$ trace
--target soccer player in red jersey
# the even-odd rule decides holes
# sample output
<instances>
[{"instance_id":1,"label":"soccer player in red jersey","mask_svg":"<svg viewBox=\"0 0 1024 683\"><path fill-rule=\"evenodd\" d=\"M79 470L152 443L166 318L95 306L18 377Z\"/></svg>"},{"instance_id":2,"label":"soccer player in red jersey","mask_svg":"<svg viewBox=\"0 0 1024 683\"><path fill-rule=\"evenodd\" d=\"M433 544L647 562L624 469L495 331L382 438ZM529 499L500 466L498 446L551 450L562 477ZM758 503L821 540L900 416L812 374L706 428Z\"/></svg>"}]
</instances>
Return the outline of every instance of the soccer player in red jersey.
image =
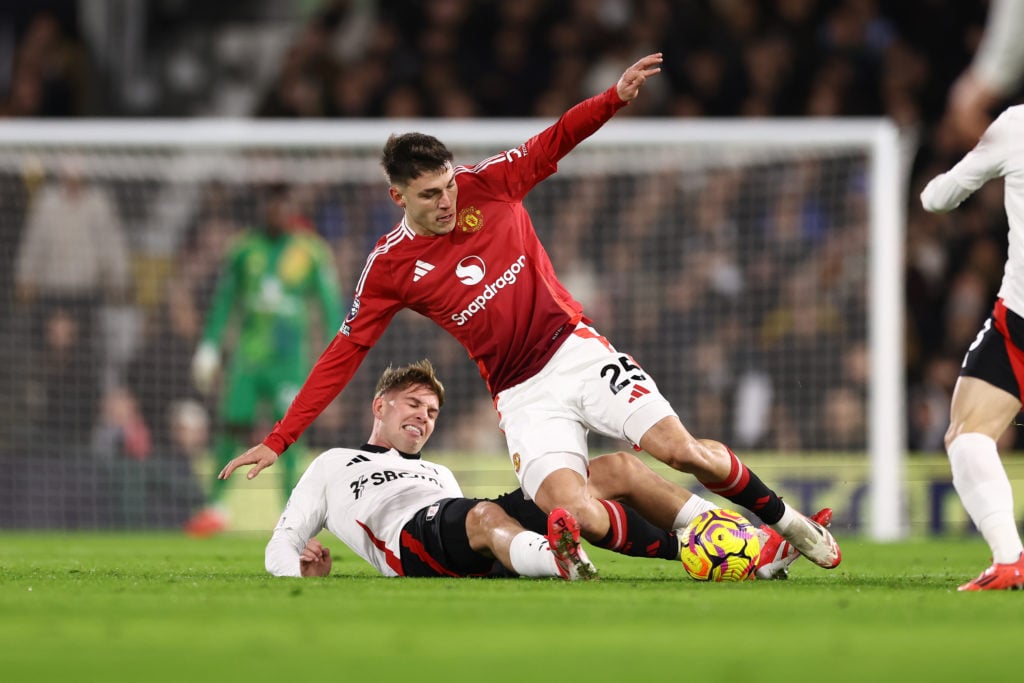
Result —
<instances>
[{"instance_id":1,"label":"soccer player in red jersey","mask_svg":"<svg viewBox=\"0 0 1024 683\"><path fill-rule=\"evenodd\" d=\"M437 139L417 132L390 137L381 157L393 203L404 209L404 219L376 243L357 283L350 311L337 336L320 357L288 411L263 442L231 461L218 476L226 479L239 466L251 464L248 479L276 461L345 386L398 311L407 307L429 318L453 335L474 359L493 396L514 468L524 491L546 512L563 507L579 521L584 539L614 550L631 544L630 521L613 502L596 499L588 492L588 429L626 440L673 468L694 475L706 488L753 512L813 562L828 569L840 564L840 549L826 528L789 507L722 443L691 436L652 379L630 355L618 351L592 327L581 306L560 283L522 202L529 190L556 171L558 162L638 95L644 82L660 72L660 52L639 59L607 90L572 107L558 121L523 144L471 166L453 166L451 152Z\"/></svg>"}]
</instances>

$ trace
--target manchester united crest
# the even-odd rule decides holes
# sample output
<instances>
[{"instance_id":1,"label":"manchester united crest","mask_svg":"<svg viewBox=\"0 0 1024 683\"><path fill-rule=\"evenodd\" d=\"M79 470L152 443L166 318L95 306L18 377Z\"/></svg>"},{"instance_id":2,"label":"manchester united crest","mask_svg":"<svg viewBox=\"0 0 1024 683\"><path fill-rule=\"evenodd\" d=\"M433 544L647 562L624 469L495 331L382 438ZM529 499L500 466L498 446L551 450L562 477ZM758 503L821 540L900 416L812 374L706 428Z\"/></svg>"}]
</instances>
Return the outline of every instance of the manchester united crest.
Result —
<instances>
[{"instance_id":1,"label":"manchester united crest","mask_svg":"<svg viewBox=\"0 0 1024 683\"><path fill-rule=\"evenodd\" d=\"M459 212L457 222L458 227L465 233L475 233L482 229L484 224L484 219L481 211L473 206L469 206Z\"/></svg>"}]
</instances>

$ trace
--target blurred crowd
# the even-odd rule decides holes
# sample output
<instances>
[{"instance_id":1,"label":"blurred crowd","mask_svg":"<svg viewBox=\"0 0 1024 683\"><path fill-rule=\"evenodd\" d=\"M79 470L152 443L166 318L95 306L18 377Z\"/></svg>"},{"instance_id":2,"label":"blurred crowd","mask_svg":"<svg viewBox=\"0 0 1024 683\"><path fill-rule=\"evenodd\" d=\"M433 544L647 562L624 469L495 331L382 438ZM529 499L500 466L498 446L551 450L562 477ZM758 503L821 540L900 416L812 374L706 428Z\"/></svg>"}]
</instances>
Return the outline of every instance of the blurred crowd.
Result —
<instances>
[{"instance_id":1,"label":"blurred crowd","mask_svg":"<svg viewBox=\"0 0 1024 683\"><path fill-rule=\"evenodd\" d=\"M926 215L916 199L924 183L967 151L941 119L950 85L975 52L988 4L947 0L687 0L330 0L305 4L269 80L255 84L250 116L267 118L554 117L579 100L609 86L635 57L658 50L665 52L664 74L622 115L634 117L891 117L917 144L907 175L906 358L908 448L941 451L950 394L962 355L987 315L1001 278L1007 229L998 185L988 187L953 216ZM746 448L862 450L868 366L864 320L865 267L847 257L863 250L864 194L861 159L804 160L781 166L771 187L755 186L741 173L713 173L701 187L681 189L673 177L552 179L530 197L539 228L559 225L558 237L542 234L558 270L593 318L658 377L680 378L681 387L663 387L691 429ZM193 462L208 437L211 402L192 387L188 367L226 247L256 214L242 187L207 186L172 259L140 265L125 224L126 191L85 183L70 161L58 182L2 177L5 208L0 214L1 317L8 322L1 349L15 390L0 448L79 449L128 461ZM20 11L8 40L0 98L0 117L118 116L123 114L103 86L103 70L74 22L73 2ZM362 184L291 191L296 221L330 242L346 297L369 245L397 219L376 177ZM444 447L501 451L495 418L473 368L456 345L440 340L432 355L449 385L471 387L438 439ZM358 401L370 390L354 387L320 421L310 435L313 447L366 436ZM820 358L814 382L796 384L778 349ZM641 262L679 275L647 297ZM420 320L400 318L392 337L421 334ZM200 498L185 469L179 496ZM812 205L823 186L835 205ZM66 230L71 216L81 225L71 241ZM681 323L686 320L718 320L711 328Z\"/></svg>"}]
</instances>

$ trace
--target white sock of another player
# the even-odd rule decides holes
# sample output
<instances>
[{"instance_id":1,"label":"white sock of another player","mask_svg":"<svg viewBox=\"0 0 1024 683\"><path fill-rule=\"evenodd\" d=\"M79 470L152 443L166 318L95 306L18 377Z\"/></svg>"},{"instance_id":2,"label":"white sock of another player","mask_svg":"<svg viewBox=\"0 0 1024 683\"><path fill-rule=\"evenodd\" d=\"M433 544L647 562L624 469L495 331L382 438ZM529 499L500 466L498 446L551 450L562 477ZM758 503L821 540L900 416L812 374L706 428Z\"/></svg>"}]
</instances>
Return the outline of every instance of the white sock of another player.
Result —
<instances>
[{"instance_id":1,"label":"white sock of another player","mask_svg":"<svg viewBox=\"0 0 1024 683\"><path fill-rule=\"evenodd\" d=\"M1001 462L995 441L980 433L968 433L959 435L949 446L948 455L951 464L953 484L968 514L992 550L994 562L1002 564L1016 562L1024 548L1014 519L1013 496L1011 485Z\"/></svg>"},{"instance_id":2,"label":"white sock of another player","mask_svg":"<svg viewBox=\"0 0 1024 683\"><path fill-rule=\"evenodd\" d=\"M696 495L694 495L686 501L677 514L672 528L678 531L686 527L698 516L704 512L714 509L718 507L709 501Z\"/></svg>"},{"instance_id":3,"label":"white sock of another player","mask_svg":"<svg viewBox=\"0 0 1024 683\"><path fill-rule=\"evenodd\" d=\"M512 539L510 546L511 569L521 576L532 577L559 577L560 573L553 554L550 549L547 539L543 535L530 531L522 531Z\"/></svg>"}]
</instances>

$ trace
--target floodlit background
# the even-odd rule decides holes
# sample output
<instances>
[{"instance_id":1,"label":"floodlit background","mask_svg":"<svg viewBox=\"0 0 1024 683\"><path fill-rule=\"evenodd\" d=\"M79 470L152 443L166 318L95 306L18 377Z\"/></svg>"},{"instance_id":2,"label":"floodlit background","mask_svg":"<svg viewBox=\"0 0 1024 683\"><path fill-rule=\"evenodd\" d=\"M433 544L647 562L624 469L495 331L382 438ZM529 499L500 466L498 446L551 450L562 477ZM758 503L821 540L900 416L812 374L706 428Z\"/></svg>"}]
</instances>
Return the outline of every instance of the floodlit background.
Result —
<instances>
[{"instance_id":1,"label":"floodlit background","mask_svg":"<svg viewBox=\"0 0 1024 683\"><path fill-rule=\"evenodd\" d=\"M264 147L259 136L225 151L184 152L165 137L126 146L117 137L139 122L270 120L294 127L393 120L398 132L453 120L471 128L514 117L549 121L574 103L611 85L630 62L652 50L665 52L664 70L616 120L667 122L890 119L899 129L905 262L902 291L889 292L906 306L899 339L905 398L895 448L910 454L907 499L913 532L940 533L965 529L941 452L949 398L961 357L987 314L1000 281L1006 230L999 183L988 186L952 217L924 214L916 198L924 182L966 152L941 122L948 89L976 49L987 2L832 0L615 0L236 2L82 0L0 4L0 124L58 124L33 140L7 140L0 151L0 526L15 528L180 528L207 501L212 473L211 446L221 424L218 395L197 392L189 369L224 256L235 237L261 219L266 183L287 182L290 222L327 241L345 308L368 248L401 217L387 199L376 157L384 138ZM833 503L840 527L863 528L869 426L869 161L864 152L819 147L768 158L748 147L707 149L608 147L611 162L578 161L531 193L527 204L559 273L601 330L651 372L693 433L728 442L803 509ZM380 369L430 356L451 393L430 450L462 467L475 491L514 484L488 395L466 353L427 322L411 314L400 317L349 387L308 433L307 450L362 443L369 430L367 402ZM274 474L229 492L235 529L267 529L281 505ZM457 161L474 162L504 148L457 141ZM75 141L75 126L104 119L106 141ZM248 438L255 444L271 426L264 419ZM1003 437L1005 448L1019 447L1016 428ZM624 445L595 438L594 450ZM327 341L314 334L313 353Z\"/></svg>"}]
</instances>

